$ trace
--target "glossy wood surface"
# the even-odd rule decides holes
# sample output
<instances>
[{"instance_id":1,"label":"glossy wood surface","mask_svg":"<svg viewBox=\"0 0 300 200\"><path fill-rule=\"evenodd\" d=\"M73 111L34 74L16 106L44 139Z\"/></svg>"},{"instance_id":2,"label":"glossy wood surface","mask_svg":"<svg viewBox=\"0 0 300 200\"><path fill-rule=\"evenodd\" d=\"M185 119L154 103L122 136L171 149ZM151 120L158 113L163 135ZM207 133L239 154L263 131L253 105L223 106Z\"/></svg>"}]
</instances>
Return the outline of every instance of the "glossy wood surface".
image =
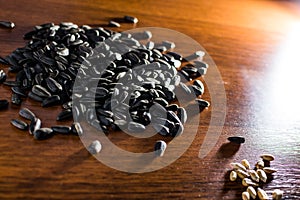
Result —
<instances>
[{"instance_id":1,"label":"glossy wood surface","mask_svg":"<svg viewBox=\"0 0 300 200\"><path fill-rule=\"evenodd\" d=\"M95 26L105 26L109 20L127 15L134 15L140 20L136 27L160 27L172 29L185 34L200 43L214 60L223 78L227 99L227 114L221 136L217 138L217 143L205 158L199 159L198 154L210 124L211 108L202 112L200 124L195 140L184 154L172 164L155 172L137 174L122 172L108 167L98 161L86 151L80 139L74 136L57 136L45 141L36 141L28 134L18 130L10 125L10 120L18 117L18 107L12 106L7 110L0 112L0 199L168 199L241 199L241 194L244 190L241 184L230 182L227 177L231 162L240 161L246 157L253 166L261 153L271 153L277 157L272 166L278 169L269 183L265 184L264 189L268 192L278 188L283 190L285 199L300 199L300 97L299 92L300 78L300 7L296 1L252 1L200 0L187 2L183 0L151 1L142 0L122 1L104 1L90 0L86 1L30 0L0 0L0 20L9 20L15 22L16 26L14 30L0 29L0 56L6 56L15 49L24 45L22 36L35 25L50 22L71 21L78 24L87 24ZM55 118L61 107L42 109L37 103L27 100L21 106L31 108L42 119L44 127L56 124ZM238 147L228 144L226 137L240 134L246 138L246 143ZM0 99L10 99L11 92L9 87L0 85ZM131 148L132 140L123 140L117 136L115 142L125 148ZM122 31L134 28L132 24L125 24L116 31ZM141 142L140 149L137 145L134 150L143 151L145 143ZM210 100L209 91L204 97ZM198 124L192 124L189 128L198 127ZM8 67L0 66L6 72ZM13 74L8 75L13 80Z\"/></svg>"}]
</instances>

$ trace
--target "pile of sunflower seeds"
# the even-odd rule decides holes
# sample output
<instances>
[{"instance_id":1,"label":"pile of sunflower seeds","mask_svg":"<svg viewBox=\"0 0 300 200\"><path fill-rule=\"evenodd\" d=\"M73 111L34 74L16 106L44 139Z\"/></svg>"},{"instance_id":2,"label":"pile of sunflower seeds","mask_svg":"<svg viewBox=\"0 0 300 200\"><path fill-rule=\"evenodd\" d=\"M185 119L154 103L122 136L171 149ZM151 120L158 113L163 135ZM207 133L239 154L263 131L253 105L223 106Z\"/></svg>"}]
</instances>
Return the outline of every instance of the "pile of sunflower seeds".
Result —
<instances>
[{"instance_id":1,"label":"pile of sunflower seeds","mask_svg":"<svg viewBox=\"0 0 300 200\"><path fill-rule=\"evenodd\" d=\"M233 169L230 174L230 181L236 181L240 178L242 185L247 188L242 194L242 199L245 200L256 199L257 197L262 200L266 200L270 198L267 193L261 188L263 185L273 173L278 171L270 166L270 162L275 159L273 155L269 154L263 154L259 157L262 158L255 164L255 168L251 169L249 162L245 159L240 162L242 163L231 163L231 166ZM282 199L283 195L283 191L279 190L280 189L275 189L272 194L272 198L276 200Z\"/></svg>"},{"instance_id":2,"label":"pile of sunflower seeds","mask_svg":"<svg viewBox=\"0 0 300 200\"><path fill-rule=\"evenodd\" d=\"M5 58L1 58L2 63L10 65L9 72L17 74L14 82L6 80L4 84L10 86L12 91L11 103L21 105L23 99L28 97L35 101L41 102L41 107L48 107L62 105L63 111L57 116L56 120L60 121L73 118L77 127L80 121L85 120L92 125L99 128L106 133L112 130L127 130L131 132L143 132L151 122L154 129L161 135L177 136L182 134L187 117L186 109L178 105L175 90L180 89L189 95L194 95L195 102L201 110L209 106L209 102L201 99L204 89L203 83L197 79L206 73L208 66L202 59L205 52L199 51L185 58L172 50L176 47L173 42L167 41L157 44L151 41L152 33L147 31L132 34L115 32L101 27L93 28L87 25L79 26L70 22L64 22L57 25L50 23L39 25L24 35L24 39L29 41L24 47L17 49ZM40 123L37 117L31 117L29 126L26 122L15 119L11 121L13 125L23 130L29 129L36 139L45 139L54 132L69 134L74 129L67 126L44 128L35 125ZM133 17L133 23L138 22ZM149 42L142 44L141 40ZM20 112L24 112L21 108Z\"/></svg>"}]
</instances>

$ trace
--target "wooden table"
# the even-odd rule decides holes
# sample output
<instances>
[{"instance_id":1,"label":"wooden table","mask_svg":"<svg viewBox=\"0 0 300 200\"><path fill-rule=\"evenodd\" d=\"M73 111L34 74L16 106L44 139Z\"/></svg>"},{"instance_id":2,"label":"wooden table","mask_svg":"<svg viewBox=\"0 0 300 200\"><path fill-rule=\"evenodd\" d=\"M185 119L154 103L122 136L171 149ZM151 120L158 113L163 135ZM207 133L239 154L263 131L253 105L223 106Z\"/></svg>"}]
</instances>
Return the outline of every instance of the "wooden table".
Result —
<instances>
[{"instance_id":1,"label":"wooden table","mask_svg":"<svg viewBox=\"0 0 300 200\"><path fill-rule=\"evenodd\" d=\"M240 199L243 188L240 184L228 181L228 174L231 162L240 161L246 157L253 166L261 153L271 153L277 157L272 166L278 169L272 180L263 187L267 192L277 188L284 190L284 199L300 199L300 111L299 78L300 22L299 7L295 1L232 1L218 0L204 1L200 0L189 2L181 0L167 1L81 1L77 0L69 1L48 0L42 1L33 0L29 1L21 0L0 1L1 9L0 20L10 20L16 23L16 28L12 30L0 29L0 56L6 56L15 49L24 45L22 35L35 25L50 22L71 21L78 24L105 25L109 20L126 15L136 16L140 20L136 27L162 27L176 30L189 36L201 44L215 61L223 79L227 97L227 114L222 133L214 147L204 159L198 157L199 149L204 139L209 123L212 107L201 113L201 120L197 135L190 147L180 158L170 165L157 171L137 174L123 172L110 168L99 162L87 152L78 137L57 136L47 141L36 141L29 135L10 126L10 119L18 117L18 107L12 106L7 110L0 112L1 134L0 151L0 199L165 199ZM42 109L37 103L27 100L21 105L31 109L39 115L45 126L53 125L60 108ZM228 144L226 137L240 134L246 138L246 142L238 148ZM10 88L0 85L1 99L10 99ZM133 28L129 23L116 30L122 31ZM130 146L130 141L123 141L122 146ZM209 100L209 92L204 97ZM1 65L1 69L8 69Z\"/></svg>"}]
</instances>

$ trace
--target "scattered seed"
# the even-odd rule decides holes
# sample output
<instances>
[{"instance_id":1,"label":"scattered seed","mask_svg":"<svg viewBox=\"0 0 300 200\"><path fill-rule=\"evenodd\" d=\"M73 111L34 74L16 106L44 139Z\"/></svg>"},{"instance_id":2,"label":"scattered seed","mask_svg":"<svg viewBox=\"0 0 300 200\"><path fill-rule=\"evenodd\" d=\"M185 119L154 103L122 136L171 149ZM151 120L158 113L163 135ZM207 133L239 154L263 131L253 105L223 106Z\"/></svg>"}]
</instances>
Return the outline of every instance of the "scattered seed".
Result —
<instances>
[{"instance_id":1,"label":"scattered seed","mask_svg":"<svg viewBox=\"0 0 300 200\"><path fill-rule=\"evenodd\" d=\"M96 154L100 152L102 148L102 146L100 142L101 141L96 140L94 141L89 145L88 150L91 154Z\"/></svg>"},{"instance_id":2,"label":"scattered seed","mask_svg":"<svg viewBox=\"0 0 300 200\"><path fill-rule=\"evenodd\" d=\"M274 168L270 167L265 167L264 166L263 171L268 174L273 174L274 173L278 171Z\"/></svg>"},{"instance_id":3,"label":"scattered seed","mask_svg":"<svg viewBox=\"0 0 300 200\"><path fill-rule=\"evenodd\" d=\"M21 120L17 119L12 119L11 122L12 125L17 128L21 130L27 130L28 128L28 124L25 122Z\"/></svg>"},{"instance_id":4,"label":"scattered seed","mask_svg":"<svg viewBox=\"0 0 300 200\"><path fill-rule=\"evenodd\" d=\"M56 119L57 121L61 121L65 120L72 119L73 115L71 114L73 114L71 109L67 109L65 110L64 110L58 114L58 115Z\"/></svg>"},{"instance_id":5,"label":"scattered seed","mask_svg":"<svg viewBox=\"0 0 300 200\"><path fill-rule=\"evenodd\" d=\"M54 133L65 134L69 134L71 131L71 127L69 126L63 126L59 125L61 126L52 126L51 128Z\"/></svg>"},{"instance_id":6,"label":"scattered seed","mask_svg":"<svg viewBox=\"0 0 300 200\"><path fill-rule=\"evenodd\" d=\"M237 173L235 171L231 171L230 176L230 181L235 181L237 178Z\"/></svg>"},{"instance_id":7,"label":"scattered seed","mask_svg":"<svg viewBox=\"0 0 300 200\"><path fill-rule=\"evenodd\" d=\"M21 110L20 108L19 114L20 116L31 121L35 119L33 118L36 118L35 114L27 108L22 108Z\"/></svg>"},{"instance_id":8,"label":"scattered seed","mask_svg":"<svg viewBox=\"0 0 300 200\"><path fill-rule=\"evenodd\" d=\"M256 171L254 170L249 170L248 173L249 173L252 180L256 182L259 182L260 178Z\"/></svg>"},{"instance_id":9,"label":"scattered seed","mask_svg":"<svg viewBox=\"0 0 300 200\"><path fill-rule=\"evenodd\" d=\"M136 24L137 22L138 24L138 18L131 16L126 16L128 15L124 16L124 20L127 22Z\"/></svg>"},{"instance_id":10,"label":"scattered seed","mask_svg":"<svg viewBox=\"0 0 300 200\"><path fill-rule=\"evenodd\" d=\"M246 191L242 193L242 200L250 200L250 194Z\"/></svg>"},{"instance_id":11,"label":"scattered seed","mask_svg":"<svg viewBox=\"0 0 300 200\"><path fill-rule=\"evenodd\" d=\"M283 191L279 189L275 189L272 193L272 198L275 200L281 200L283 196Z\"/></svg>"},{"instance_id":12,"label":"scattered seed","mask_svg":"<svg viewBox=\"0 0 300 200\"><path fill-rule=\"evenodd\" d=\"M247 170L250 169L250 164L248 160L244 159L241 161L241 163Z\"/></svg>"},{"instance_id":13,"label":"scattered seed","mask_svg":"<svg viewBox=\"0 0 300 200\"><path fill-rule=\"evenodd\" d=\"M165 151L167 147L167 145L164 141L160 140L158 140L155 144L154 149L156 157L157 156L161 157L163 156Z\"/></svg>"},{"instance_id":14,"label":"scattered seed","mask_svg":"<svg viewBox=\"0 0 300 200\"><path fill-rule=\"evenodd\" d=\"M139 123L135 122L129 122L128 125L128 130L131 132L142 132L146 129L145 126Z\"/></svg>"},{"instance_id":15,"label":"scattered seed","mask_svg":"<svg viewBox=\"0 0 300 200\"><path fill-rule=\"evenodd\" d=\"M112 27L121 27L121 25L117 22L113 21L109 21L109 26Z\"/></svg>"},{"instance_id":16,"label":"scattered seed","mask_svg":"<svg viewBox=\"0 0 300 200\"><path fill-rule=\"evenodd\" d=\"M246 172L247 170L245 166L244 166L240 163L232 163L230 164L233 169L238 170L239 169Z\"/></svg>"},{"instance_id":17,"label":"scattered seed","mask_svg":"<svg viewBox=\"0 0 300 200\"><path fill-rule=\"evenodd\" d=\"M257 194L256 191L253 186L248 186L247 189L248 194L249 193L251 198L254 199L256 199Z\"/></svg>"},{"instance_id":18,"label":"scattered seed","mask_svg":"<svg viewBox=\"0 0 300 200\"><path fill-rule=\"evenodd\" d=\"M263 189L259 188L257 188L257 194L260 200L268 200L269 199L267 194Z\"/></svg>"},{"instance_id":19,"label":"scattered seed","mask_svg":"<svg viewBox=\"0 0 300 200\"><path fill-rule=\"evenodd\" d=\"M240 177L242 179L250 177L249 173L244 171L240 169L236 170L236 172L239 178Z\"/></svg>"},{"instance_id":20,"label":"scattered seed","mask_svg":"<svg viewBox=\"0 0 300 200\"><path fill-rule=\"evenodd\" d=\"M276 158L272 155L270 154L263 154L260 156L263 160L268 161L272 161Z\"/></svg>"},{"instance_id":21,"label":"scattered seed","mask_svg":"<svg viewBox=\"0 0 300 200\"><path fill-rule=\"evenodd\" d=\"M13 29L15 26L16 25L12 22L8 21L0 21L0 25L1 27Z\"/></svg>"},{"instance_id":22,"label":"scattered seed","mask_svg":"<svg viewBox=\"0 0 300 200\"><path fill-rule=\"evenodd\" d=\"M35 133L33 132L41 128L41 120L40 119L35 117L31 122L29 126L29 133L31 134Z\"/></svg>"},{"instance_id":23,"label":"scattered seed","mask_svg":"<svg viewBox=\"0 0 300 200\"><path fill-rule=\"evenodd\" d=\"M267 175L266 175L265 171L264 171L261 169L257 169L257 173L259 177L262 182L266 183L267 179Z\"/></svg>"},{"instance_id":24,"label":"scattered seed","mask_svg":"<svg viewBox=\"0 0 300 200\"><path fill-rule=\"evenodd\" d=\"M263 169L264 167L264 162L261 160L260 160L256 163L255 167L258 169Z\"/></svg>"},{"instance_id":25,"label":"scattered seed","mask_svg":"<svg viewBox=\"0 0 300 200\"><path fill-rule=\"evenodd\" d=\"M34 138L38 140L44 140L49 138L53 136L53 132L52 129L48 128L42 128L35 130L33 133Z\"/></svg>"}]
</instances>

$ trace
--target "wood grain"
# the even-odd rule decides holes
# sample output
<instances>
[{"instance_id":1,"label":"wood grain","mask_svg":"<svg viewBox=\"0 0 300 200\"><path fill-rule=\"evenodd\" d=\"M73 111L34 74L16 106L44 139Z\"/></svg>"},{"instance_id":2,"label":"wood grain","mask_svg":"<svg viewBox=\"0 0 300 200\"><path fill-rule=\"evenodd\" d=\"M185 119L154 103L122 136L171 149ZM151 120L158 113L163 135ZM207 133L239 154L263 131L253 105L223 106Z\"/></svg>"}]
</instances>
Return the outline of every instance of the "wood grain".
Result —
<instances>
[{"instance_id":1,"label":"wood grain","mask_svg":"<svg viewBox=\"0 0 300 200\"><path fill-rule=\"evenodd\" d=\"M278 171L270 182L263 187L268 191L278 188L284 190L285 199L300 199L300 139L299 100L298 89L299 60L297 56L300 46L298 37L300 20L299 5L293 1L234 1L216 0L206 1L202 0L187 2L183 0L165 1L139 1L135 0L125 1L118 0L112 1L80 0L66 1L50 0L38 1L12 0L8 1L0 0L1 9L0 20L10 20L16 23L16 28L12 30L0 29L0 55L5 56L16 48L25 45L21 36L35 25L50 22L71 21L78 24L87 24L95 26L104 26L113 18L131 15L138 17L140 21L136 27L163 27L181 32L193 38L203 46L214 60L222 76L227 96L227 114L222 133L212 151L203 159L198 158L199 149L203 141L208 128L211 115L211 108L201 113L201 120L196 137L190 147L180 158L170 165L160 170L148 173L136 174L121 172L110 168L99 162L87 152L79 138L74 136L57 136L47 141L36 141L29 135L12 127L9 123L10 119L17 118L18 107L11 106L8 110L0 112L1 134L0 151L0 199L166 199L241 199L242 185L228 181L229 163L247 158L253 166L260 154L265 152L274 154L276 158L273 165ZM55 117L60 110L59 107L43 109L37 103L27 100L21 106L31 108L42 120L44 126L52 126L55 121ZM239 147L228 145L226 138L233 135L243 135L247 142ZM11 92L8 87L0 85L1 99L9 99ZM132 141L119 139L119 144L124 148L130 148ZM132 24L124 24L118 31L134 28ZM208 91L204 97L210 99ZM0 68L8 71L4 65ZM13 78L13 74L9 74L9 78ZM118 143L118 136L114 141Z\"/></svg>"}]
</instances>

